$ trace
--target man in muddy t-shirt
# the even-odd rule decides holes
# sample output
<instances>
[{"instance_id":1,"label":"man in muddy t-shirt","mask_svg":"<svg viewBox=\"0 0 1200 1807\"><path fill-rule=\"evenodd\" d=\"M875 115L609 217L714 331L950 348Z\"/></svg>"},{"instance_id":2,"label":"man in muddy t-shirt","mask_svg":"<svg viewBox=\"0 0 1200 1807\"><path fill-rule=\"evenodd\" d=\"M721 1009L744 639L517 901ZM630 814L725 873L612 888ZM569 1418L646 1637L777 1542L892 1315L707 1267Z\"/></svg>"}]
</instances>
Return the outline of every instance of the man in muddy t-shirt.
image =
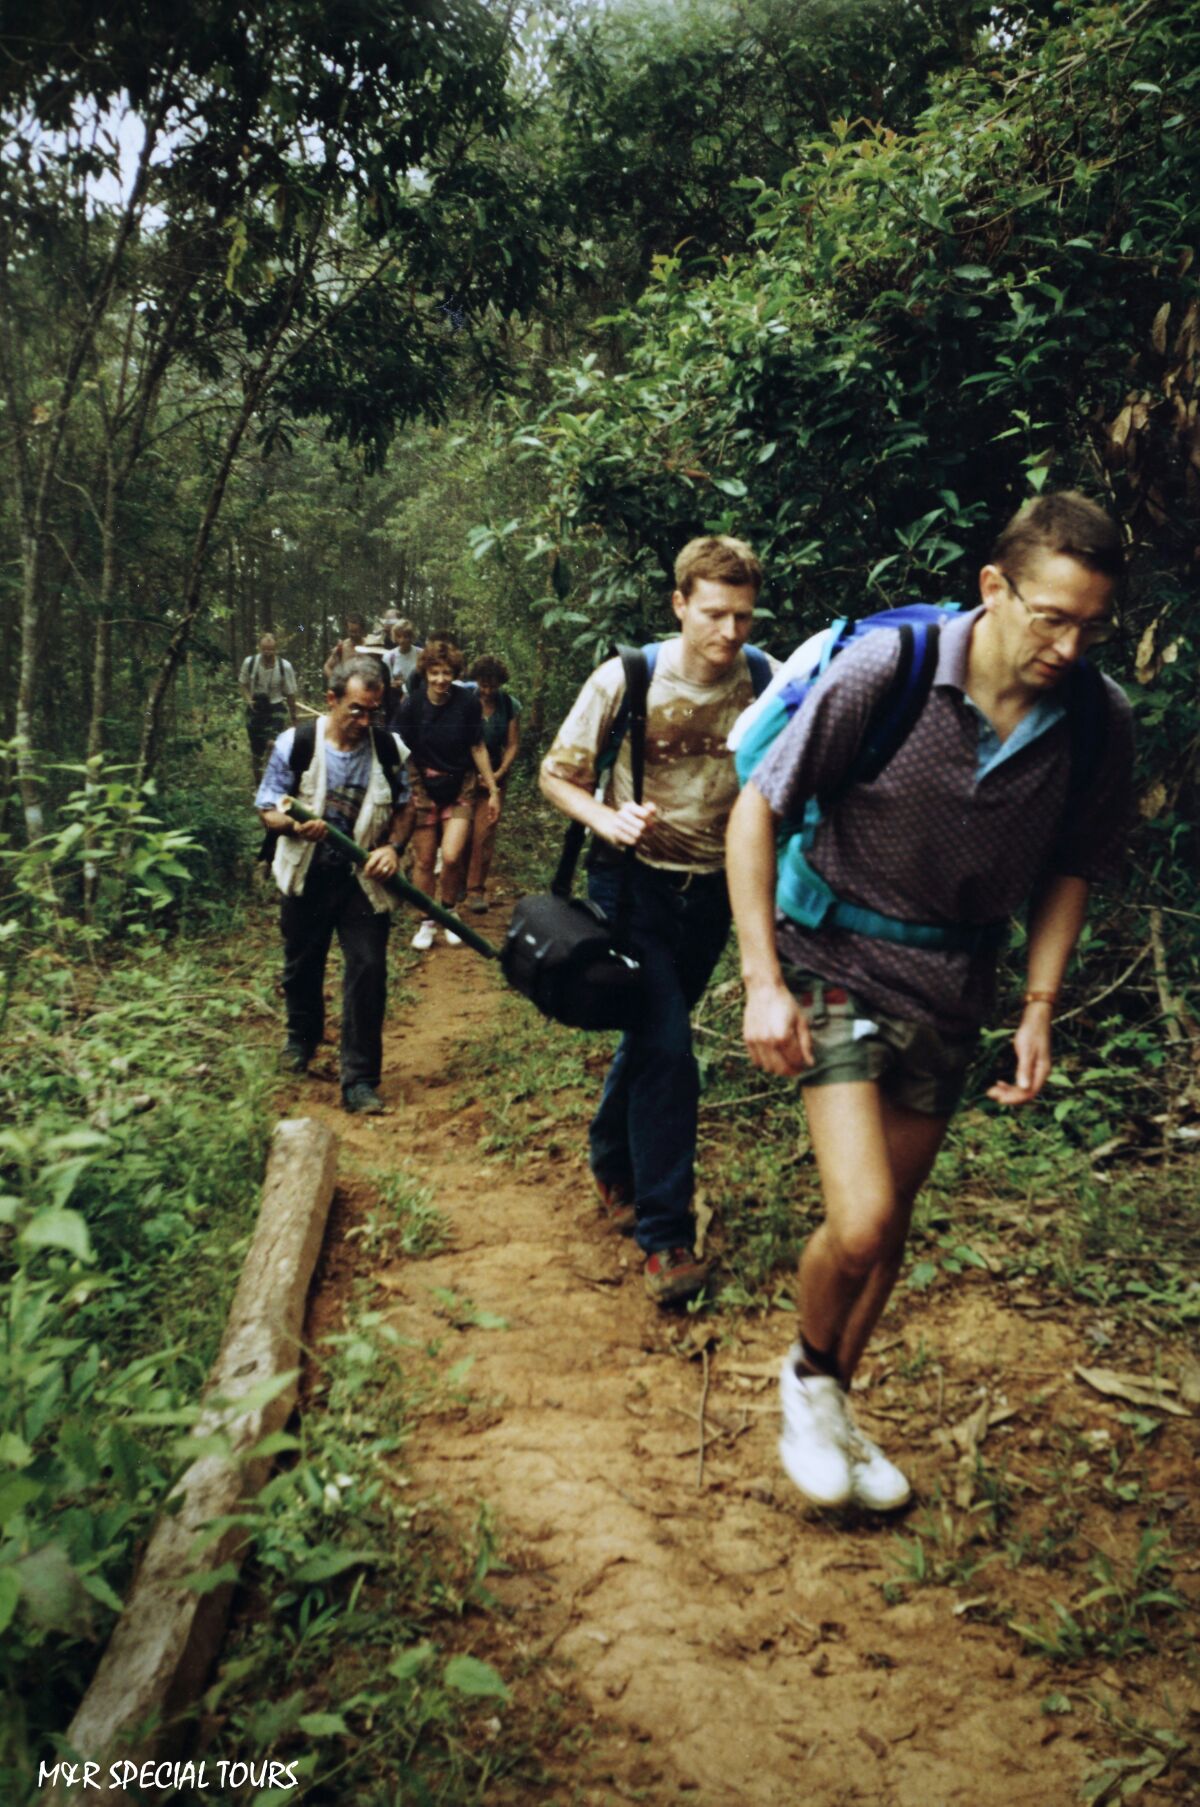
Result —
<instances>
[{"instance_id":1,"label":"man in muddy t-shirt","mask_svg":"<svg viewBox=\"0 0 1200 1807\"><path fill-rule=\"evenodd\" d=\"M909 1498L909 1482L848 1415L849 1383L899 1273L913 1205L940 1149L991 1003L998 953L1008 917L1029 902L1024 1007L1014 1040L1015 1077L994 1083L987 1095L1005 1106L1025 1106L1039 1094L1051 1070L1051 1021L1064 972L1085 920L1090 885L1118 877L1131 807L1132 736L1129 704L1117 684L1078 664L1081 654L1111 637L1124 552L1118 527L1086 497L1068 491L1031 501L1002 531L979 577L979 606L941 624L929 694L898 750L872 779L854 780L855 764L901 659L901 635L881 627L844 649L821 676L755 771L729 822L729 872L746 988L744 1035L751 1059L765 1071L801 1079L826 1216L806 1245L799 1274L800 1339L783 1361L781 1460L795 1486L813 1503L894 1509ZM778 824L800 820L810 799L833 797L803 856L830 897L802 923L807 898L776 886Z\"/></svg>"},{"instance_id":2,"label":"man in muddy t-shirt","mask_svg":"<svg viewBox=\"0 0 1200 1807\"><path fill-rule=\"evenodd\" d=\"M622 661L610 659L589 677L542 764L541 788L552 804L593 830L588 892L611 919L616 915L622 853L634 848L630 935L648 990L643 1019L619 1043L590 1132L590 1165L603 1202L621 1229L632 1229L645 1256L645 1290L659 1304L686 1298L705 1284L706 1267L694 1257L695 1228L692 1210L699 1088L689 1020L726 942L731 918L724 874L724 829L738 789L727 737L734 722L767 677L770 663L756 649L744 650L762 577L760 562L748 546L727 536L689 541L676 561L672 604L681 632L658 648L648 699L643 802L634 803L628 736L610 773L603 800L596 799L597 767L624 698Z\"/></svg>"}]
</instances>

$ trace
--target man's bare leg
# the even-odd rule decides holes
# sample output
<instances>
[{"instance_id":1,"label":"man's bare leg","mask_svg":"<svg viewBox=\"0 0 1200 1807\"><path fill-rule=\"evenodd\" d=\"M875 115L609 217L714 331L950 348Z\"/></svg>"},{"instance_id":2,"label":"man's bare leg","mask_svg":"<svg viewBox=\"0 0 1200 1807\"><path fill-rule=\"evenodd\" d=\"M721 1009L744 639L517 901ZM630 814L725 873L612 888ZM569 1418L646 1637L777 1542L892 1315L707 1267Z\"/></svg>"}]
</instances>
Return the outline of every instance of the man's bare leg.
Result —
<instances>
[{"instance_id":1,"label":"man's bare leg","mask_svg":"<svg viewBox=\"0 0 1200 1807\"><path fill-rule=\"evenodd\" d=\"M870 1271L844 1321L837 1343L837 1366L843 1382L847 1387L898 1278L916 1199L936 1159L949 1124L949 1117L932 1117L895 1104L885 1096L881 1100L884 1130L896 1204L891 1218L887 1246Z\"/></svg>"},{"instance_id":2,"label":"man's bare leg","mask_svg":"<svg viewBox=\"0 0 1200 1807\"><path fill-rule=\"evenodd\" d=\"M945 1118L929 1118L888 1103L875 1083L859 1082L809 1088L805 1099L826 1209L825 1220L806 1246L800 1269L802 1341L785 1362L780 1382L785 1425L779 1451L786 1471L801 1491L818 1504L835 1504L847 1498L873 1509L893 1510L911 1495L907 1477L854 1425L843 1392L896 1281L915 1197L934 1160L947 1126Z\"/></svg>"}]
</instances>

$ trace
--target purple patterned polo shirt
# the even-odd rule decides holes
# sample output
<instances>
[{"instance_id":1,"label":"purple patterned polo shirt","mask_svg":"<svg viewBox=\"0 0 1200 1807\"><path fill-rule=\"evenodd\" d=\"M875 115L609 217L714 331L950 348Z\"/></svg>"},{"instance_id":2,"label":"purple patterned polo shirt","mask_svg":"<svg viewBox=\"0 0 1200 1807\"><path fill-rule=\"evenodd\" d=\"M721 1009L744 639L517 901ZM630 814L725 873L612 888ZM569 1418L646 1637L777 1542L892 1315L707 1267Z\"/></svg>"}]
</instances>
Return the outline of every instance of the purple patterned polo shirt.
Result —
<instances>
[{"instance_id":1,"label":"purple patterned polo shirt","mask_svg":"<svg viewBox=\"0 0 1200 1807\"><path fill-rule=\"evenodd\" d=\"M1119 878L1132 807L1132 716L1125 694L1107 677L1108 718L1098 767L1082 800L1065 820L1070 757L1066 714L1051 693L1000 747L993 729L965 692L969 639L980 609L942 624L934 680L927 703L906 741L876 781L853 787L819 826L808 859L840 899L911 921L986 924L1015 913L1042 879L1062 874L1110 884ZM883 1013L933 1024L946 1033L969 1033L980 1025L992 1003L997 955L991 947L972 953L919 949L837 929L809 931L780 916L777 931L781 958L851 990ZM840 653L766 756L752 780L777 816L798 818L809 795L835 788L850 768L865 727L899 660L899 633L880 629Z\"/></svg>"}]
</instances>

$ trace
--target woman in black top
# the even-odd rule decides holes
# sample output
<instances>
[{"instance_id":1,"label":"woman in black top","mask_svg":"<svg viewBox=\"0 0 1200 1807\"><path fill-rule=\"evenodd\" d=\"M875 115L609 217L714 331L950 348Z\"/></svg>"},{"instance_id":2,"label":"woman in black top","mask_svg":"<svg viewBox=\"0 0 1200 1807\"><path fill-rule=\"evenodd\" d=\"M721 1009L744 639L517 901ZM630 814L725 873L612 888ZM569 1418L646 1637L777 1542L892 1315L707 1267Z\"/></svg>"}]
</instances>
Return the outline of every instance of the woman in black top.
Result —
<instances>
[{"instance_id":1,"label":"woman in black top","mask_svg":"<svg viewBox=\"0 0 1200 1807\"><path fill-rule=\"evenodd\" d=\"M488 794L487 814L493 824L500 815L500 795L484 739L481 703L475 690L454 682L466 663L460 650L445 638L428 641L417 662L423 681L415 694L404 698L393 724L409 750L415 818L413 833L414 883L428 895L433 895L438 844L442 852L441 903L453 909L461 895L478 776ZM432 946L435 931L432 919L422 919L411 945L422 950ZM450 945L460 945L460 938L447 929L444 936Z\"/></svg>"}]
</instances>

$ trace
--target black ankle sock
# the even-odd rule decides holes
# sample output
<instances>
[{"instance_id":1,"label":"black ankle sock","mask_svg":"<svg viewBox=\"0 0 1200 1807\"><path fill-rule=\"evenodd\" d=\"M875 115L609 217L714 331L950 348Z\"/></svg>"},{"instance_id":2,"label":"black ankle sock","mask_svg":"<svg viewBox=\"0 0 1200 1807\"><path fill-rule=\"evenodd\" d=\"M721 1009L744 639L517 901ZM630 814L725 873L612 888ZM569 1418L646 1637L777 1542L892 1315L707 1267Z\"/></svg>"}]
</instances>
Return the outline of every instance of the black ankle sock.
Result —
<instances>
[{"instance_id":1,"label":"black ankle sock","mask_svg":"<svg viewBox=\"0 0 1200 1807\"><path fill-rule=\"evenodd\" d=\"M840 1382L841 1378L836 1357L832 1352L818 1349L801 1335L800 1342L801 1357L796 1364L797 1375L821 1375L830 1377Z\"/></svg>"}]
</instances>

